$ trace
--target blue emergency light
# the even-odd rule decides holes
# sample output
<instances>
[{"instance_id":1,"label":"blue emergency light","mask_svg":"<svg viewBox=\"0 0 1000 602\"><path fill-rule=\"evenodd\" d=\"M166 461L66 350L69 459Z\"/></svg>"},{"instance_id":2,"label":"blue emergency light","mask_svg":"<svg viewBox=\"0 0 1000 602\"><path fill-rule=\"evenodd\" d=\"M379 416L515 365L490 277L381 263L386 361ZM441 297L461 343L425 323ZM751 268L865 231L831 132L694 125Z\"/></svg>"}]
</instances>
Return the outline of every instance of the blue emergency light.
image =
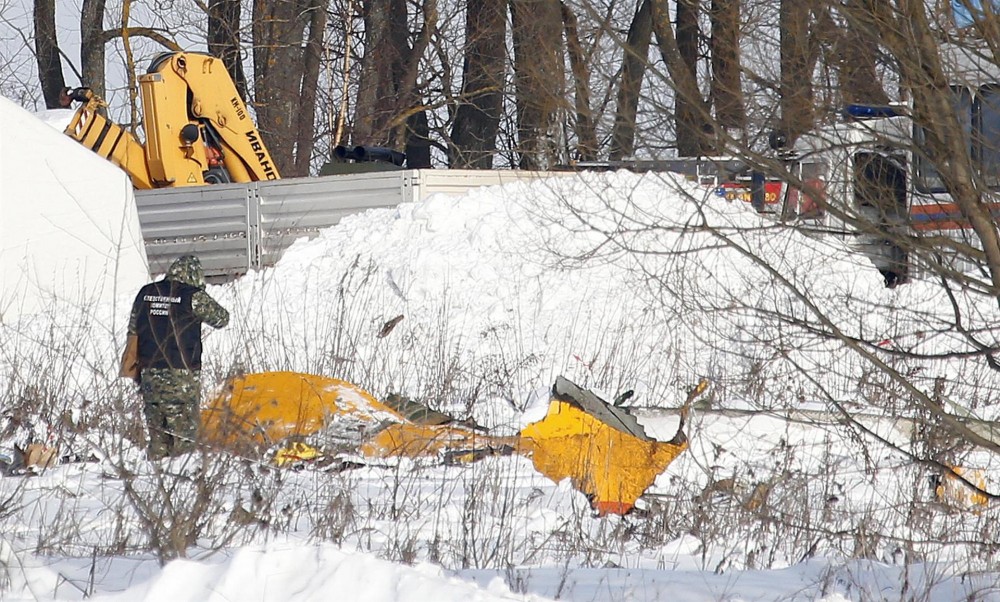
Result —
<instances>
[{"instance_id":1,"label":"blue emergency light","mask_svg":"<svg viewBox=\"0 0 1000 602\"><path fill-rule=\"evenodd\" d=\"M892 106L880 105L848 104L844 110L844 114L849 117L859 118L863 119L868 118L882 118L899 116L900 114L897 108Z\"/></svg>"}]
</instances>

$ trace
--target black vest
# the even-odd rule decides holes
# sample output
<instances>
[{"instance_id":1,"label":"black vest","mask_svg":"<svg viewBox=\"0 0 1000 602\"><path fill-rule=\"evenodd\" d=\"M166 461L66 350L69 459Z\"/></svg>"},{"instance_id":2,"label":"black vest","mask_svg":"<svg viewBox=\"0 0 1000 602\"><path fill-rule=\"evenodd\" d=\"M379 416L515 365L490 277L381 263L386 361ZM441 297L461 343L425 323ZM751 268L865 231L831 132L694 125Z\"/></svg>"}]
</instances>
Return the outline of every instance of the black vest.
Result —
<instances>
[{"instance_id":1,"label":"black vest","mask_svg":"<svg viewBox=\"0 0 1000 602\"><path fill-rule=\"evenodd\" d=\"M200 370L202 349L201 330L201 320L195 316L192 310L192 295L200 289L184 283L170 280L161 280L147 285L140 289L136 301L139 306L137 325L139 345L139 368L159 368Z\"/></svg>"}]
</instances>

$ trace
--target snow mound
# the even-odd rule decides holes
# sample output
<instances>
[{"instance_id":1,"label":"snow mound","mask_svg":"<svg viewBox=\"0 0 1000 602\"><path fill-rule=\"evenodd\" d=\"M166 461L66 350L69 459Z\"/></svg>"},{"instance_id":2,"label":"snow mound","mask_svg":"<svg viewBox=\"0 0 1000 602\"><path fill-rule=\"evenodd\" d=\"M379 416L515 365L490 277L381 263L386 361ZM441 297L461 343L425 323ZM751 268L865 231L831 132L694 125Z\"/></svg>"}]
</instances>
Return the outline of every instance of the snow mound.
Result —
<instances>
[{"instance_id":1,"label":"snow mound","mask_svg":"<svg viewBox=\"0 0 1000 602\"><path fill-rule=\"evenodd\" d=\"M145 251L131 184L124 172L5 98L0 97L0 222L0 321L10 321L23 314L31 314L50 308L59 301L85 306L112 301L125 290L136 290L148 277ZM65 119L64 112L48 112L46 119Z\"/></svg>"},{"instance_id":2,"label":"snow mound","mask_svg":"<svg viewBox=\"0 0 1000 602\"><path fill-rule=\"evenodd\" d=\"M840 239L811 237L673 174L593 173L476 189L461 197L435 196L421 202L365 212L292 246L274 268L247 275L224 293L228 305L248 308L238 319L266 341L302 341L273 359L284 367L335 375L357 382L378 396L390 391L420 394L422 374L401 369L433 348L449 353L465 371L501 370L516 388L503 394L521 410L559 375L598 389L611 381L636 390L639 404L675 405L683 401L683 389L701 377L736 382L754 375L779 381L792 381L803 371L815 371L818 386L849 395L861 368L841 339L903 340L940 305L941 291L919 282L892 291L884 288L881 275L867 259ZM221 357L237 357L245 345L223 333L216 341ZM520 415L479 417L491 425L524 426ZM784 391L773 397L774 404L811 396L808 391ZM399 316L405 317L388 338L376 337L381 326ZM391 369L362 370L372 360ZM776 317L796 317L800 325Z\"/></svg>"}]
</instances>

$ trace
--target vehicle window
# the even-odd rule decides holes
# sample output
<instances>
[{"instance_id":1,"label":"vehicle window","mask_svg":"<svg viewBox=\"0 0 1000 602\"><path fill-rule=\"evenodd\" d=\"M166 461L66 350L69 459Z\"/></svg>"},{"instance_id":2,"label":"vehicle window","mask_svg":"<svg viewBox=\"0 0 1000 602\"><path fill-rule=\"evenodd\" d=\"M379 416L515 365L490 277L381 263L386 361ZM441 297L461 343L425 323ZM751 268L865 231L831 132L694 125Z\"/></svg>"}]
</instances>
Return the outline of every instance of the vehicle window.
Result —
<instances>
[{"instance_id":1,"label":"vehicle window","mask_svg":"<svg viewBox=\"0 0 1000 602\"><path fill-rule=\"evenodd\" d=\"M925 141L926 137L923 128L916 127L914 132L916 145L914 150L917 188L922 192L944 192L944 185L938 172L927 158L925 152ZM972 143L973 117L973 97L971 91L963 86L953 86L953 106L959 117L963 132L971 147Z\"/></svg>"},{"instance_id":2,"label":"vehicle window","mask_svg":"<svg viewBox=\"0 0 1000 602\"><path fill-rule=\"evenodd\" d=\"M993 188L1000 186L1000 86L992 85L982 87L976 103L977 127L977 133L975 147L982 175L987 185Z\"/></svg>"}]
</instances>

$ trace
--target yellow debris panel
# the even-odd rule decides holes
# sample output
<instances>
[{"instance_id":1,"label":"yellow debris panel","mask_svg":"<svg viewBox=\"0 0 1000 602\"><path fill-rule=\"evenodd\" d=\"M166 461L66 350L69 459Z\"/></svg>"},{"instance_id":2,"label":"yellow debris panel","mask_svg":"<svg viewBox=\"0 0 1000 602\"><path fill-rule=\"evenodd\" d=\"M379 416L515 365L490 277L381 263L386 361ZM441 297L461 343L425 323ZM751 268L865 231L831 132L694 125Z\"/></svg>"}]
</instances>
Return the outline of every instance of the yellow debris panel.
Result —
<instances>
[{"instance_id":1,"label":"yellow debris panel","mask_svg":"<svg viewBox=\"0 0 1000 602\"><path fill-rule=\"evenodd\" d=\"M363 443L360 449L361 454L367 457L387 458L397 456L412 457L435 456L444 451L471 448L488 444L491 438L467 429L451 426L430 426L405 423L395 423L387 426Z\"/></svg>"},{"instance_id":2,"label":"yellow debris panel","mask_svg":"<svg viewBox=\"0 0 1000 602\"><path fill-rule=\"evenodd\" d=\"M298 462L309 461L322 457L318 449L301 442L295 441L289 445L278 450L274 456L274 461L276 465L280 467Z\"/></svg>"},{"instance_id":3,"label":"yellow debris panel","mask_svg":"<svg viewBox=\"0 0 1000 602\"><path fill-rule=\"evenodd\" d=\"M607 513L624 514L632 508L635 502L676 457L687 448L686 440L679 444L644 440L613 428L589 415L578 407L564 401L552 400L545 418L524 428L521 432L520 451L529 453L536 469L555 482L570 477L573 487L587 495L595 509L602 515Z\"/></svg>"},{"instance_id":4,"label":"yellow debris panel","mask_svg":"<svg viewBox=\"0 0 1000 602\"><path fill-rule=\"evenodd\" d=\"M981 492L986 491L985 473L982 469L974 468L970 469L958 466L953 466L950 471L945 471L940 482L935 489L936 496L941 502L963 508L986 507L989 503L989 499Z\"/></svg>"},{"instance_id":5,"label":"yellow debris panel","mask_svg":"<svg viewBox=\"0 0 1000 602\"><path fill-rule=\"evenodd\" d=\"M303 437L316 433L331 421L340 416L374 424L385 418L398 418L397 414L379 402L368 392L348 382L332 378L292 372L269 372L244 375L230 379L222 393L202 412L203 430L208 441L229 447L241 447L247 444L268 445L292 437Z\"/></svg>"},{"instance_id":6,"label":"yellow debris panel","mask_svg":"<svg viewBox=\"0 0 1000 602\"><path fill-rule=\"evenodd\" d=\"M271 372L245 375L231 379L223 391L202 414L206 440L229 448L264 447L285 441L275 458L279 465L319 457L320 450L297 442L341 420L358 433L358 453L369 458L440 456L451 462L473 461L491 455L518 453L530 456L536 469L556 482L569 478L575 488L586 494L599 514L628 512L653 481L688 445L682 428L691 400L706 389L705 381L691 391L683 409L678 434L668 443L650 438L628 410L608 403L560 376L553 387L547 415L543 419L524 428L517 437L493 437L461 424L418 424L406 417L413 414L410 402L390 407L355 385L338 379L291 372Z\"/></svg>"}]
</instances>

